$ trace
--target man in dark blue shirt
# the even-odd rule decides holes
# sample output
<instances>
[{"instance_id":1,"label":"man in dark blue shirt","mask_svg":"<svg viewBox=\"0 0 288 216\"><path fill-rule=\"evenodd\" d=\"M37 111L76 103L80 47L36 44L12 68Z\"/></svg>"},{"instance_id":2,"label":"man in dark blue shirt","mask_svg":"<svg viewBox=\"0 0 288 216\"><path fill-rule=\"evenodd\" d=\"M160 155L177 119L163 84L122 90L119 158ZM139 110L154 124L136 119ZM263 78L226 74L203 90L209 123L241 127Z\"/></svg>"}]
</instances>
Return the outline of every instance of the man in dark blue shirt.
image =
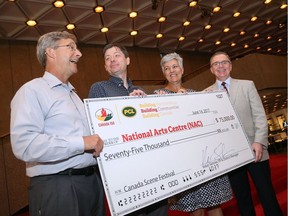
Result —
<instances>
[{"instance_id":1,"label":"man in dark blue shirt","mask_svg":"<svg viewBox=\"0 0 288 216\"><path fill-rule=\"evenodd\" d=\"M119 45L113 44L109 44L105 46L103 51L105 63L105 67L106 71L110 74L109 80L105 81L96 82L91 86L88 98L112 97L119 96L130 96L145 95L145 92L138 87L134 86L131 81L127 76L127 68L130 63L129 55L125 47Z\"/></svg>"},{"instance_id":2,"label":"man in dark blue shirt","mask_svg":"<svg viewBox=\"0 0 288 216\"><path fill-rule=\"evenodd\" d=\"M115 44L109 44L105 46L103 51L105 63L105 67L106 71L110 74L109 80L105 81L96 82L91 86L88 98L114 97L119 96L142 96L146 95L144 91L137 87L133 85L131 80L127 76L127 68L130 63L129 55L125 47ZM129 216L168 216L168 206L167 199L159 202L139 210L128 215Z\"/></svg>"}]
</instances>

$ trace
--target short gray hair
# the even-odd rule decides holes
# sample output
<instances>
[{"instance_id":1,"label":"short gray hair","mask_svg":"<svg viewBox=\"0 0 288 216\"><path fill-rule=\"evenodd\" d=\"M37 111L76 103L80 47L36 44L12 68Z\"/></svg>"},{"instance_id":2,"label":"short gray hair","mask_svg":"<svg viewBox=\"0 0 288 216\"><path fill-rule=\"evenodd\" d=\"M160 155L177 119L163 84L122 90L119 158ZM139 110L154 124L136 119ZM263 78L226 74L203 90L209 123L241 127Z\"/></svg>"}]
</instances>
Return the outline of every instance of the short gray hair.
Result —
<instances>
[{"instance_id":1,"label":"short gray hair","mask_svg":"<svg viewBox=\"0 0 288 216\"><path fill-rule=\"evenodd\" d=\"M45 68L46 66L46 53L45 53L47 48L52 47L50 48L55 48L58 44L57 42L62 39L71 39L76 43L77 41L76 36L66 31L57 31L53 32L50 32L43 35L38 39L37 47L36 52L37 58L40 64Z\"/></svg>"},{"instance_id":2,"label":"short gray hair","mask_svg":"<svg viewBox=\"0 0 288 216\"><path fill-rule=\"evenodd\" d=\"M178 62L179 66L183 69L183 59L180 55L175 52L171 53L170 53L163 56L160 62L160 67L161 65L162 72L164 72L164 64L174 59Z\"/></svg>"}]
</instances>

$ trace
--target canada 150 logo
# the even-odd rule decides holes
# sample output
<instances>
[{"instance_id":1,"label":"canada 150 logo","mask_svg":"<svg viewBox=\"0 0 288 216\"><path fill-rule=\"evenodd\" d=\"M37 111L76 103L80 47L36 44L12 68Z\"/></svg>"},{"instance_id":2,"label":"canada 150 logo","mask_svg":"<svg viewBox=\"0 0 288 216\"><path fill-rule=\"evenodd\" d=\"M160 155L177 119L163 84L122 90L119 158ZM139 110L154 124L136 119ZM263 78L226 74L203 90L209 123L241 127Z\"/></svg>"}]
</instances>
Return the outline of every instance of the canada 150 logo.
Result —
<instances>
[{"instance_id":1,"label":"canada 150 logo","mask_svg":"<svg viewBox=\"0 0 288 216\"><path fill-rule=\"evenodd\" d=\"M98 110L97 110L95 114L96 118L100 121L102 122L100 123L98 123L99 128L100 127L104 126L115 125L115 122L114 121L110 121L113 117L113 112L110 110L106 108L102 108Z\"/></svg>"}]
</instances>

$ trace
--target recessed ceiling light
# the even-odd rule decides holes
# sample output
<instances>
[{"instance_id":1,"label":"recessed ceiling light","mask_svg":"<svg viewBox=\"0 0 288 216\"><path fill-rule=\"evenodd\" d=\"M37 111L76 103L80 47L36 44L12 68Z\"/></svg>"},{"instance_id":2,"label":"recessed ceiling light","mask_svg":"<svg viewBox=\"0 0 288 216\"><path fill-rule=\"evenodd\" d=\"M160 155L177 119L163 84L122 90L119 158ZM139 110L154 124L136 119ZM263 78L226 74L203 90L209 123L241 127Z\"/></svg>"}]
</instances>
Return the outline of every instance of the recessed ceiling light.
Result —
<instances>
[{"instance_id":1,"label":"recessed ceiling light","mask_svg":"<svg viewBox=\"0 0 288 216\"><path fill-rule=\"evenodd\" d=\"M206 30L207 30L211 28L212 26L209 24L204 27Z\"/></svg>"},{"instance_id":2,"label":"recessed ceiling light","mask_svg":"<svg viewBox=\"0 0 288 216\"><path fill-rule=\"evenodd\" d=\"M287 8L287 4L283 4L279 7L282 9L283 9Z\"/></svg>"},{"instance_id":3,"label":"recessed ceiling light","mask_svg":"<svg viewBox=\"0 0 288 216\"><path fill-rule=\"evenodd\" d=\"M257 20L258 18L259 17L255 16L250 19L252 22Z\"/></svg>"},{"instance_id":4,"label":"recessed ceiling light","mask_svg":"<svg viewBox=\"0 0 288 216\"><path fill-rule=\"evenodd\" d=\"M272 23L272 20L267 20L266 23L266 25L268 25Z\"/></svg>"},{"instance_id":5,"label":"recessed ceiling light","mask_svg":"<svg viewBox=\"0 0 288 216\"><path fill-rule=\"evenodd\" d=\"M267 51L271 51L273 49L271 47L267 49Z\"/></svg>"},{"instance_id":6,"label":"recessed ceiling light","mask_svg":"<svg viewBox=\"0 0 288 216\"><path fill-rule=\"evenodd\" d=\"M167 18L163 16L159 18L158 17L158 22L164 22L166 19Z\"/></svg>"},{"instance_id":7,"label":"recessed ceiling light","mask_svg":"<svg viewBox=\"0 0 288 216\"><path fill-rule=\"evenodd\" d=\"M254 36L254 38L256 38L260 36L259 33L255 33Z\"/></svg>"},{"instance_id":8,"label":"recessed ceiling light","mask_svg":"<svg viewBox=\"0 0 288 216\"><path fill-rule=\"evenodd\" d=\"M273 37L271 36L267 36L267 38L265 39L269 40Z\"/></svg>"},{"instance_id":9,"label":"recessed ceiling light","mask_svg":"<svg viewBox=\"0 0 288 216\"><path fill-rule=\"evenodd\" d=\"M233 16L233 17L237 17L240 16L241 13L238 11L234 13Z\"/></svg>"},{"instance_id":10,"label":"recessed ceiling light","mask_svg":"<svg viewBox=\"0 0 288 216\"><path fill-rule=\"evenodd\" d=\"M284 40L281 38L280 38L276 41L281 42Z\"/></svg>"},{"instance_id":11,"label":"recessed ceiling light","mask_svg":"<svg viewBox=\"0 0 288 216\"><path fill-rule=\"evenodd\" d=\"M245 50L247 48L249 48L249 46L250 45L246 44L244 46Z\"/></svg>"},{"instance_id":12,"label":"recessed ceiling light","mask_svg":"<svg viewBox=\"0 0 288 216\"><path fill-rule=\"evenodd\" d=\"M220 8L222 7L218 6L214 8L213 9L214 14L215 13L220 11L222 9Z\"/></svg>"},{"instance_id":13,"label":"recessed ceiling light","mask_svg":"<svg viewBox=\"0 0 288 216\"><path fill-rule=\"evenodd\" d=\"M131 37L132 36L135 36L139 33L135 30L134 30L130 32Z\"/></svg>"},{"instance_id":14,"label":"recessed ceiling light","mask_svg":"<svg viewBox=\"0 0 288 216\"><path fill-rule=\"evenodd\" d=\"M233 42L231 44L232 48L234 46L236 46L236 44L237 43Z\"/></svg>"},{"instance_id":15,"label":"recessed ceiling light","mask_svg":"<svg viewBox=\"0 0 288 216\"><path fill-rule=\"evenodd\" d=\"M130 12L129 15L130 18L134 18L137 17L138 13L134 11L132 12Z\"/></svg>"},{"instance_id":16,"label":"recessed ceiling light","mask_svg":"<svg viewBox=\"0 0 288 216\"><path fill-rule=\"evenodd\" d=\"M35 20L29 20L25 23L29 26L32 27L38 24L37 23Z\"/></svg>"},{"instance_id":17,"label":"recessed ceiling light","mask_svg":"<svg viewBox=\"0 0 288 216\"><path fill-rule=\"evenodd\" d=\"M99 5L98 6L94 8L94 10L96 13L100 13L104 11L104 7Z\"/></svg>"},{"instance_id":18,"label":"recessed ceiling light","mask_svg":"<svg viewBox=\"0 0 288 216\"><path fill-rule=\"evenodd\" d=\"M226 27L228 28L224 28L223 32L229 32L230 30L230 28Z\"/></svg>"},{"instance_id":19,"label":"recessed ceiling light","mask_svg":"<svg viewBox=\"0 0 288 216\"><path fill-rule=\"evenodd\" d=\"M255 48L258 50L260 50L262 48L259 46Z\"/></svg>"},{"instance_id":20,"label":"recessed ceiling light","mask_svg":"<svg viewBox=\"0 0 288 216\"><path fill-rule=\"evenodd\" d=\"M241 31L239 34L241 35L245 35L247 33L245 31Z\"/></svg>"},{"instance_id":21,"label":"recessed ceiling light","mask_svg":"<svg viewBox=\"0 0 288 216\"><path fill-rule=\"evenodd\" d=\"M200 43L204 42L204 40L205 39L201 38L197 41Z\"/></svg>"},{"instance_id":22,"label":"recessed ceiling light","mask_svg":"<svg viewBox=\"0 0 288 216\"><path fill-rule=\"evenodd\" d=\"M75 25L73 24L67 24L66 27L68 30L73 30L75 27Z\"/></svg>"},{"instance_id":23,"label":"recessed ceiling light","mask_svg":"<svg viewBox=\"0 0 288 216\"><path fill-rule=\"evenodd\" d=\"M160 33L156 35L156 38L162 38L163 36L164 35Z\"/></svg>"},{"instance_id":24,"label":"recessed ceiling light","mask_svg":"<svg viewBox=\"0 0 288 216\"><path fill-rule=\"evenodd\" d=\"M187 26L190 25L191 22L189 21L185 21L183 24L183 26Z\"/></svg>"},{"instance_id":25,"label":"recessed ceiling light","mask_svg":"<svg viewBox=\"0 0 288 216\"><path fill-rule=\"evenodd\" d=\"M109 28L107 27L103 27L103 29L102 27L100 31L104 33L109 31Z\"/></svg>"},{"instance_id":26,"label":"recessed ceiling light","mask_svg":"<svg viewBox=\"0 0 288 216\"><path fill-rule=\"evenodd\" d=\"M216 41L215 44L217 45L221 44L221 41Z\"/></svg>"},{"instance_id":27,"label":"recessed ceiling light","mask_svg":"<svg viewBox=\"0 0 288 216\"><path fill-rule=\"evenodd\" d=\"M56 1L53 3L54 7L59 8L63 7L65 5L63 1Z\"/></svg>"},{"instance_id":28,"label":"recessed ceiling light","mask_svg":"<svg viewBox=\"0 0 288 216\"><path fill-rule=\"evenodd\" d=\"M194 0L190 2L189 5L191 7L193 7L197 5L198 1Z\"/></svg>"},{"instance_id":29,"label":"recessed ceiling light","mask_svg":"<svg viewBox=\"0 0 288 216\"><path fill-rule=\"evenodd\" d=\"M264 4L268 4L273 0L264 0Z\"/></svg>"},{"instance_id":30,"label":"recessed ceiling light","mask_svg":"<svg viewBox=\"0 0 288 216\"><path fill-rule=\"evenodd\" d=\"M186 38L184 36L180 36L178 40L181 41L182 41Z\"/></svg>"}]
</instances>

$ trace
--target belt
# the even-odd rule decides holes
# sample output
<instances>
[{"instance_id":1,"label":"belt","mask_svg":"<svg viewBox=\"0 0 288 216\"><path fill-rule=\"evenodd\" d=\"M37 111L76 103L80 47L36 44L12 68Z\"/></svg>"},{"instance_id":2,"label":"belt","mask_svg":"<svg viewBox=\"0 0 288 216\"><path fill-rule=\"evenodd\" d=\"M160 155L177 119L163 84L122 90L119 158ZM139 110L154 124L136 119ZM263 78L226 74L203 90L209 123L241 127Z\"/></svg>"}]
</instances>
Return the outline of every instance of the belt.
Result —
<instances>
[{"instance_id":1,"label":"belt","mask_svg":"<svg viewBox=\"0 0 288 216\"><path fill-rule=\"evenodd\" d=\"M85 168L75 169L71 168L60 172L56 174L59 175L70 175L68 176L77 175L82 175L89 176L94 174L95 173L100 175L99 169L98 166L90 166Z\"/></svg>"}]
</instances>

